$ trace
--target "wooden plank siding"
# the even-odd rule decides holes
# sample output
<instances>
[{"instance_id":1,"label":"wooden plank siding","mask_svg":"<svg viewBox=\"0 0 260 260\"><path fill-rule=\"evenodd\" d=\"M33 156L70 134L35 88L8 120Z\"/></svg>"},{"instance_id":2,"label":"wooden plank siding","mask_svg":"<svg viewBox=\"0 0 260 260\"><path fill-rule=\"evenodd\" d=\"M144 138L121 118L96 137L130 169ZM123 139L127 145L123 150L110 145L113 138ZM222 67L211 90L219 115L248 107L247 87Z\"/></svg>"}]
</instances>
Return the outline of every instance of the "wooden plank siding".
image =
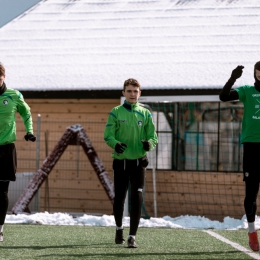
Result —
<instances>
[{"instance_id":1,"label":"wooden plank siding","mask_svg":"<svg viewBox=\"0 0 260 260\"><path fill-rule=\"evenodd\" d=\"M120 104L120 99L109 99L105 100L93 99L76 100L68 99L52 99L48 100L34 99L25 99L30 106L34 124L34 133L37 134L37 115L41 114L40 135L40 167L45 157L50 153L62 136L67 127L76 124L81 124L89 137L99 157L102 161L111 179L113 178L112 173L112 159L111 157L112 149L105 144L103 138L103 133L108 114L113 107ZM51 172L48 178L48 192L46 192L45 182L42 186L40 194L40 211L48 210L51 212L74 212L112 214L112 205L105 192L94 170L82 148L75 145L69 145ZM35 172L36 148L36 144L23 141L24 127L18 114L17 119L17 137L16 146L18 157L18 172ZM48 154L46 151L46 133L48 133ZM49 196L49 208L47 201Z\"/></svg>"},{"instance_id":2,"label":"wooden plank siding","mask_svg":"<svg viewBox=\"0 0 260 260\"><path fill-rule=\"evenodd\" d=\"M223 221L224 217L228 216L240 219L244 214L244 210L243 206L244 200L244 192L243 173L230 173L220 172L216 173L208 172L193 172L177 171L179 172L156 170L156 194L158 211L156 216L160 217L167 216L176 217L182 215L187 215L204 216L213 219ZM152 173L148 169L146 176L146 184L145 199L146 211L153 213L154 211Z\"/></svg>"},{"instance_id":3,"label":"wooden plank siding","mask_svg":"<svg viewBox=\"0 0 260 260\"><path fill-rule=\"evenodd\" d=\"M244 215L243 205L244 195L244 186L241 173L182 172L156 170L156 177L157 216L162 217L168 215L172 217L183 215L198 215L222 221L225 216L240 218ZM79 123L83 126L111 179L113 180L111 150L103 141L103 132L109 111L121 102L117 99L76 100L56 99L52 100L29 99L25 101L30 105L34 123L34 132L37 133L37 115L41 114L40 155L40 167L47 154L49 154L62 136L68 126ZM48 177L49 192L46 193L45 182L41 188L40 197L40 211L89 213L112 214L112 206L82 148L70 144ZM24 141L23 137L25 133L21 120L17 115L17 138L16 145L18 157L18 172L35 172L36 144ZM154 216L153 187L151 170L147 170L145 191L144 195L146 210L150 216ZM48 133L48 152L46 148L46 133ZM50 208L46 207L47 196L49 199Z\"/></svg>"}]
</instances>

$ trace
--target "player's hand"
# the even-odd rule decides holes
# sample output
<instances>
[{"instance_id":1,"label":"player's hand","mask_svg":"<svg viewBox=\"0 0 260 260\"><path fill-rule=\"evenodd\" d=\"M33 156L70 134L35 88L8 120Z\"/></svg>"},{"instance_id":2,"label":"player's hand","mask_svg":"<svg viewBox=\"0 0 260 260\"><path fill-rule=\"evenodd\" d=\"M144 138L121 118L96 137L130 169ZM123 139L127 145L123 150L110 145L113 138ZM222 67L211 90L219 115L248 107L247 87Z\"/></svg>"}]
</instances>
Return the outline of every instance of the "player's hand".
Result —
<instances>
[{"instance_id":1,"label":"player's hand","mask_svg":"<svg viewBox=\"0 0 260 260\"><path fill-rule=\"evenodd\" d=\"M143 144L143 148L145 151L149 151L151 147L150 143L149 142L145 140L141 140L142 144Z\"/></svg>"},{"instance_id":2,"label":"player's hand","mask_svg":"<svg viewBox=\"0 0 260 260\"><path fill-rule=\"evenodd\" d=\"M241 77L241 74L242 76L244 66L240 65L238 66L232 71L231 76L232 79L235 80Z\"/></svg>"},{"instance_id":3,"label":"player's hand","mask_svg":"<svg viewBox=\"0 0 260 260\"><path fill-rule=\"evenodd\" d=\"M36 141L36 137L30 132L28 132L24 137L25 140L28 141L35 142Z\"/></svg>"},{"instance_id":4,"label":"player's hand","mask_svg":"<svg viewBox=\"0 0 260 260\"><path fill-rule=\"evenodd\" d=\"M115 151L119 154L123 153L127 147L128 146L124 143L118 142L120 143L117 143L115 147Z\"/></svg>"}]
</instances>

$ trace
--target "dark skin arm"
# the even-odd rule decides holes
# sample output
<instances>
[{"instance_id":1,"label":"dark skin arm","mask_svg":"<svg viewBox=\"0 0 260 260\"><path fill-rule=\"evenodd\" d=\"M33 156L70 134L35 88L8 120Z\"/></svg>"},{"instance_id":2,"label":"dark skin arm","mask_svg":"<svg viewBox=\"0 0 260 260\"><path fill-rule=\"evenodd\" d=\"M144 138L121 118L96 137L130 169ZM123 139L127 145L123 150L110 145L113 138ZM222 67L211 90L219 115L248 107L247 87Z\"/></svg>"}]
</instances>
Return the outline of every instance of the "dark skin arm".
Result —
<instances>
[{"instance_id":1,"label":"dark skin arm","mask_svg":"<svg viewBox=\"0 0 260 260\"><path fill-rule=\"evenodd\" d=\"M244 66L239 65L233 70L231 76L224 86L219 96L219 99L224 102L228 101L232 101L240 99L239 98L238 92L235 90L231 89L234 84L236 80L237 79L242 76Z\"/></svg>"}]
</instances>

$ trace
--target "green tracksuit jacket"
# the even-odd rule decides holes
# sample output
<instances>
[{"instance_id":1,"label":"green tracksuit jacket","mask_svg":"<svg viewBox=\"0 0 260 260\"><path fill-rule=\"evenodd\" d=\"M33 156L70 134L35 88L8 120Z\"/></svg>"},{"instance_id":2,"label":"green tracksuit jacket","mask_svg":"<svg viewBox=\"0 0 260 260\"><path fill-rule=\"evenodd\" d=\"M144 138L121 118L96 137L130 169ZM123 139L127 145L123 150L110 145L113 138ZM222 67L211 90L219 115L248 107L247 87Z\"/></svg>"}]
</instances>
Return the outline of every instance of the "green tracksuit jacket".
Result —
<instances>
[{"instance_id":1,"label":"green tracksuit jacket","mask_svg":"<svg viewBox=\"0 0 260 260\"><path fill-rule=\"evenodd\" d=\"M0 145L3 145L13 143L16 139L16 112L18 112L21 116L26 129L27 134L29 132L33 133L33 126L32 119L30 111L30 107L28 105L24 100L22 95L19 91L11 89L7 89L0 97Z\"/></svg>"},{"instance_id":2,"label":"green tracksuit jacket","mask_svg":"<svg viewBox=\"0 0 260 260\"><path fill-rule=\"evenodd\" d=\"M134 104L127 103L125 100L124 104L113 108L108 117L106 126L104 132L104 139L108 146L114 149L117 143L119 142L126 143L127 147L123 153L119 154L114 151L111 158L120 159L129 159L129 160L141 158L147 154L143 147L141 140L147 140L151 145L151 150L155 147L158 142L157 136L150 111L142 106L138 102Z\"/></svg>"}]
</instances>

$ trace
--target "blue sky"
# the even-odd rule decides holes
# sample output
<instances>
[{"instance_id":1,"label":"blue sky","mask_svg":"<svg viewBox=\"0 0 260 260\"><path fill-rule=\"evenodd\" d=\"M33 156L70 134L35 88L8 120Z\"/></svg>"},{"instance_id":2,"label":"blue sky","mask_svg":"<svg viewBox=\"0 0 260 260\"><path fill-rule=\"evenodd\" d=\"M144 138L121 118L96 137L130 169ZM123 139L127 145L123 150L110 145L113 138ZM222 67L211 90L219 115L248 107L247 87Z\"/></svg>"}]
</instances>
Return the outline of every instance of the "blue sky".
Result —
<instances>
[{"instance_id":1,"label":"blue sky","mask_svg":"<svg viewBox=\"0 0 260 260\"><path fill-rule=\"evenodd\" d=\"M37 0L0 0L0 7L1 5L0 12L0 27L1 27L19 15L25 11L30 8L37 3L41 1Z\"/></svg>"}]
</instances>

